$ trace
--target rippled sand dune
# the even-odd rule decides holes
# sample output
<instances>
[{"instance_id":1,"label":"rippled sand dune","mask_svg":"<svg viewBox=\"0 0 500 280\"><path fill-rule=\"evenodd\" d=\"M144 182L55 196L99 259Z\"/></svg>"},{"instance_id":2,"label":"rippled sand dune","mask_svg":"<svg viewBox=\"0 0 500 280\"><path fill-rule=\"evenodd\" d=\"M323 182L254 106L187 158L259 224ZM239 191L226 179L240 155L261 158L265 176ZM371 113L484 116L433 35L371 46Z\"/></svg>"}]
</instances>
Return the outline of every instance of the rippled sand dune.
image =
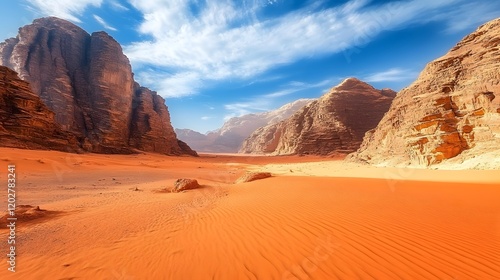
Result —
<instances>
[{"instance_id":1,"label":"rippled sand dune","mask_svg":"<svg viewBox=\"0 0 500 280\"><path fill-rule=\"evenodd\" d=\"M199 158L150 155L69 155L65 153L1 149L0 163L16 163L18 175L18 204L29 204L58 214L39 219L20 221L17 239L17 273L8 272L5 261L0 266L0 279L366 279L500 279L500 179L497 171L450 171L420 170L416 173L403 170L348 166L327 158L299 157L259 157L203 155ZM203 188L182 193L167 192L176 178L197 178ZM232 183L247 170L271 170L275 177L242 184ZM7 231L0 229L0 240L6 240ZM307 174L320 169L333 171L319 174ZM6 242L2 241L2 250L6 251Z\"/></svg>"}]
</instances>

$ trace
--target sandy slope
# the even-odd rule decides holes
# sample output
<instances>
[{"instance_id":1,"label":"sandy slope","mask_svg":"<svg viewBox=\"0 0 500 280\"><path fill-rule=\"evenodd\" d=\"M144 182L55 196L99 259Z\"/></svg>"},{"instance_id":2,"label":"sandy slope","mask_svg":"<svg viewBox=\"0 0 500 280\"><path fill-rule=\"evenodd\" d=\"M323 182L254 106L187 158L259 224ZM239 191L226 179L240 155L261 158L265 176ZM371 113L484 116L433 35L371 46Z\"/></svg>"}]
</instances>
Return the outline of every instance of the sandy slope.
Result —
<instances>
[{"instance_id":1,"label":"sandy slope","mask_svg":"<svg viewBox=\"0 0 500 280\"><path fill-rule=\"evenodd\" d=\"M0 279L417 279L500 279L500 179L497 171L414 171L349 166L319 158L299 157L244 157L205 155L200 158L177 158L146 154L125 156L95 155L69 155L64 153L0 149L0 167L14 161L18 170L18 204L38 205L43 209L60 212L45 219L23 223L18 231L18 270L15 274L8 272L5 261L0 264ZM171 185L179 177L197 178L205 188L178 194L158 191ZM232 184L246 169L268 169L279 175L268 179L237 185ZM0 232L0 250L6 250L6 231ZM1 172L0 180L5 181L5 172Z\"/></svg>"},{"instance_id":2,"label":"sandy slope","mask_svg":"<svg viewBox=\"0 0 500 280\"><path fill-rule=\"evenodd\" d=\"M383 179L392 184L397 181L406 180L429 182L448 182L471 183L500 183L500 170L485 170L477 169L463 170L460 164L452 165L448 163L434 167L437 169L379 167L349 162L345 162L340 160L333 161L273 163L249 166L248 169L254 171L267 171L277 175L288 176L304 176L327 177L373 178ZM492 158L485 158L488 162L492 163ZM493 160L499 160L494 157ZM463 163L468 165L468 162Z\"/></svg>"}]
</instances>

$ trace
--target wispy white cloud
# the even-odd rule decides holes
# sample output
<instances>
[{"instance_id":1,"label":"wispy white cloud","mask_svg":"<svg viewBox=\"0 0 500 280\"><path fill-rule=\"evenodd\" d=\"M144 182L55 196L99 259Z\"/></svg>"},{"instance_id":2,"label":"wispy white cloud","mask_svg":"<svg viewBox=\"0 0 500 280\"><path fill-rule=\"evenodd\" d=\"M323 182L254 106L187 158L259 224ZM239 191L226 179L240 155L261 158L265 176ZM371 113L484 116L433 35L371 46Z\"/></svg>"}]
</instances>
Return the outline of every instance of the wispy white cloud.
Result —
<instances>
[{"instance_id":1,"label":"wispy white cloud","mask_svg":"<svg viewBox=\"0 0 500 280\"><path fill-rule=\"evenodd\" d=\"M392 68L381 72L373 73L363 78L364 81L369 82L390 82L397 81L412 80L416 78L418 74L418 73L410 70L397 68Z\"/></svg>"},{"instance_id":2,"label":"wispy white cloud","mask_svg":"<svg viewBox=\"0 0 500 280\"><path fill-rule=\"evenodd\" d=\"M109 3L112 8L118 11L127 11L130 9L128 8L122 4L117 0L108 0Z\"/></svg>"},{"instance_id":3,"label":"wispy white cloud","mask_svg":"<svg viewBox=\"0 0 500 280\"><path fill-rule=\"evenodd\" d=\"M317 89L320 93L324 91L326 86L329 88L333 86L335 82L339 80L337 77L332 79L327 79L314 83L309 83L298 81L292 81L284 85L282 89L269 93L258 95L240 102L232 103L224 105L224 107L227 112L224 118L225 121L233 117L241 116L247 114L259 112L268 111L275 105L277 99L284 96L309 89Z\"/></svg>"},{"instance_id":4,"label":"wispy white cloud","mask_svg":"<svg viewBox=\"0 0 500 280\"><path fill-rule=\"evenodd\" d=\"M214 117L208 116L202 116L201 119L202 120L204 121L212 119Z\"/></svg>"},{"instance_id":5,"label":"wispy white cloud","mask_svg":"<svg viewBox=\"0 0 500 280\"><path fill-rule=\"evenodd\" d=\"M297 81L292 81L287 84L285 89L280 90L260 96L259 98L263 98L267 100L284 96L291 94L308 89L315 88L331 87L333 85L334 81L339 79L334 78L336 79L328 79L315 83L309 83Z\"/></svg>"},{"instance_id":6,"label":"wispy white cloud","mask_svg":"<svg viewBox=\"0 0 500 280\"><path fill-rule=\"evenodd\" d=\"M368 43L383 31L401 28L410 24L416 24L434 21L444 21L450 26L455 26L456 20L446 16L454 11L454 7L468 2L464 0L417 0L401 1L378 5L369 5L371 1L365 0L352 0L343 5L322 10L309 7L294 11L277 18L259 19L259 11L270 2L262 0L237 2L230 0L207 0L193 12L192 5L200 2L185 0L130 0L131 4L144 15L144 20L137 30L142 34L151 36L150 40L132 43L124 48L136 68L140 70L142 66L152 65L169 69L172 74L165 77L170 82L163 82L166 90L171 82L174 88L184 88L184 91L168 92L161 90L160 94L167 96L184 96L195 93L208 81L231 79L247 79L263 73L269 69L315 55L319 57L330 54L342 52L350 48ZM190 86L193 82L199 85L197 89ZM276 93L286 95L287 92ZM185 77L192 77L191 81Z\"/></svg>"},{"instance_id":7,"label":"wispy white cloud","mask_svg":"<svg viewBox=\"0 0 500 280\"><path fill-rule=\"evenodd\" d=\"M369 43L384 31L404 28L409 25L438 21L446 23L448 32L461 31L498 16L500 9L500 1L475 0L410 0L390 2L385 4L375 4L369 0L351 0L342 5L321 10L323 1L308 1L309 5L276 18L260 17L262 9L276 5L285 0L204 0L128 0L127 7L122 0L81 0L77 1L57 0L25 0L30 8L41 16L57 16L79 23L81 16L89 6L98 7L105 3L117 10L126 10L129 4L142 13L143 21L136 29L146 40L136 42L123 47L132 62L139 81L156 89L163 97L180 97L195 94L208 83L230 79L249 79L261 75L270 69L313 56L319 57L336 53L347 53L354 48ZM148 78L151 74L150 67L163 69L160 74L154 74L155 80Z\"/></svg>"},{"instance_id":8,"label":"wispy white cloud","mask_svg":"<svg viewBox=\"0 0 500 280\"><path fill-rule=\"evenodd\" d=\"M300 90L297 88L289 88L287 89L279 90L265 95L261 97L268 98L275 98L289 95L298 91Z\"/></svg>"},{"instance_id":9,"label":"wispy white cloud","mask_svg":"<svg viewBox=\"0 0 500 280\"><path fill-rule=\"evenodd\" d=\"M144 85L149 85L164 97L167 98L174 98L183 97L195 94L202 86L203 81L199 74L195 72L186 72L172 73L156 70L147 69L139 72L134 77Z\"/></svg>"},{"instance_id":10,"label":"wispy white cloud","mask_svg":"<svg viewBox=\"0 0 500 280\"><path fill-rule=\"evenodd\" d=\"M270 110L270 102L266 101L261 98L253 98L250 100L228 104L224 105L224 107L227 112L224 117L224 122L231 118L241 116L252 113L261 112Z\"/></svg>"},{"instance_id":11,"label":"wispy white cloud","mask_svg":"<svg viewBox=\"0 0 500 280\"><path fill-rule=\"evenodd\" d=\"M99 16L94 14L93 16L96 21L100 24L106 29L113 31L117 31L117 29L109 25L104 19Z\"/></svg>"},{"instance_id":12,"label":"wispy white cloud","mask_svg":"<svg viewBox=\"0 0 500 280\"><path fill-rule=\"evenodd\" d=\"M76 1L60 0L26 0L30 8L34 11L41 16L54 16L69 20L77 23L81 23L81 19L77 16L82 14L87 7L90 6L100 7L103 1L104 0L80 0Z\"/></svg>"},{"instance_id":13,"label":"wispy white cloud","mask_svg":"<svg viewBox=\"0 0 500 280\"><path fill-rule=\"evenodd\" d=\"M271 76L261 77L255 79L251 79L251 81L244 86L254 85L253 84L265 83L280 80L285 78L285 76L283 75L275 75Z\"/></svg>"},{"instance_id":14,"label":"wispy white cloud","mask_svg":"<svg viewBox=\"0 0 500 280\"><path fill-rule=\"evenodd\" d=\"M499 17L500 13L500 1L467 1L457 5L451 10L441 15L437 14L432 17L432 21L440 20L440 17L445 16L448 20L448 24L446 32L453 33L477 26L485 22Z\"/></svg>"}]
</instances>

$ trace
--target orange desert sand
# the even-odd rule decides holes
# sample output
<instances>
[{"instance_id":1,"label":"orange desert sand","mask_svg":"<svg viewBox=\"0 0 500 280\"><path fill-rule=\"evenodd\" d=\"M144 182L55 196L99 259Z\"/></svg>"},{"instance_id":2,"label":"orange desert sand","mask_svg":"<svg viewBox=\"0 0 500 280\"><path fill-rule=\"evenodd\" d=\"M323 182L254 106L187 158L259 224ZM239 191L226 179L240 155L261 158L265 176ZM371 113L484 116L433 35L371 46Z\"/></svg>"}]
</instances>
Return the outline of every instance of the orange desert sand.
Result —
<instances>
[{"instance_id":1,"label":"orange desert sand","mask_svg":"<svg viewBox=\"0 0 500 280\"><path fill-rule=\"evenodd\" d=\"M0 279L291 279L500 279L500 171L455 171L378 168L344 163L339 159L312 157L258 157L204 154L200 157L170 157L152 154L120 155L68 154L50 151L35 151L0 148L0 161L7 170L8 163L15 163L17 170L17 204L37 206L46 211L30 210L37 213L38 217L18 216L16 273L9 272L5 260L0 266ZM196 178L203 188L180 193L168 192L177 178ZM274 177L247 183L233 184L245 171L270 171ZM0 232L2 254L7 253L7 231L4 227ZM1 180L6 182L6 169L1 174ZM3 216L7 207L2 197Z\"/></svg>"}]
</instances>

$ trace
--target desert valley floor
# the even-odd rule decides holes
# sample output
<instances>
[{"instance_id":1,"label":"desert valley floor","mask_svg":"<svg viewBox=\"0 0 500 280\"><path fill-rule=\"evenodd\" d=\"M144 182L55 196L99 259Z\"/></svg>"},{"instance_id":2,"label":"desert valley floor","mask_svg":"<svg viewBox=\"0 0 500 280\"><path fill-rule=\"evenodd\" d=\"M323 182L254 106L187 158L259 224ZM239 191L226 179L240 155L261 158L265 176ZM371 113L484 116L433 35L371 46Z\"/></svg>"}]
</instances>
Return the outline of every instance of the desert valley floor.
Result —
<instances>
[{"instance_id":1,"label":"desert valley floor","mask_svg":"<svg viewBox=\"0 0 500 280\"><path fill-rule=\"evenodd\" d=\"M50 151L35 151L0 148L0 168L15 162L18 176L17 204L37 206L46 211L29 210L24 216L20 215L17 237L17 273L8 272L5 261L0 266L0 279L301 279L500 279L500 172L479 170L455 171L378 168L344 163L339 159L312 157L258 157L204 154L199 157L169 157L152 154L120 155L68 154ZM204 188L178 193L168 192L177 178L195 178ZM234 185L235 180L247 171L271 171L272 178ZM7 231L4 227L0 232L1 248L6 251ZM2 209L5 215L6 202L3 198ZM5 171L0 176L6 182Z\"/></svg>"}]
</instances>

